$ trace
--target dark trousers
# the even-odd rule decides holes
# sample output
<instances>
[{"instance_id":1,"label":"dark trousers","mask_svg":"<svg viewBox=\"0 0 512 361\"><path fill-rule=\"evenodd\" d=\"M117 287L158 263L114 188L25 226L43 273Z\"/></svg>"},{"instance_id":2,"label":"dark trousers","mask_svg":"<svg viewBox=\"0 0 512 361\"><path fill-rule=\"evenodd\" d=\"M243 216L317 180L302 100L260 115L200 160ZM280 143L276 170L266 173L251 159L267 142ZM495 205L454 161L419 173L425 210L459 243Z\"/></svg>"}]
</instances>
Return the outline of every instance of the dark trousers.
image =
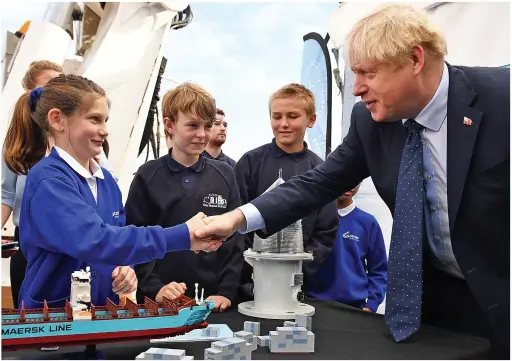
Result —
<instances>
[{"instance_id":1,"label":"dark trousers","mask_svg":"<svg viewBox=\"0 0 512 361\"><path fill-rule=\"evenodd\" d=\"M422 314L422 322L425 323L459 332L487 338L491 341L492 349L490 357L501 359L505 358L510 360L509 351L510 345L508 345L508 352L506 345L499 345L491 334L490 327L467 284L466 281L449 275L435 268L425 261L423 267L423 291Z\"/></svg>"},{"instance_id":2,"label":"dark trousers","mask_svg":"<svg viewBox=\"0 0 512 361\"><path fill-rule=\"evenodd\" d=\"M13 299L14 307L17 308L19 307L19 295L22 283L24 279L27 265L27 261L25 257L22 252L21 247L11 258L10 265L10 274L11 290ZM19 243L19 228L15 227L14 240Z\"/></svg>"}]
</instances>

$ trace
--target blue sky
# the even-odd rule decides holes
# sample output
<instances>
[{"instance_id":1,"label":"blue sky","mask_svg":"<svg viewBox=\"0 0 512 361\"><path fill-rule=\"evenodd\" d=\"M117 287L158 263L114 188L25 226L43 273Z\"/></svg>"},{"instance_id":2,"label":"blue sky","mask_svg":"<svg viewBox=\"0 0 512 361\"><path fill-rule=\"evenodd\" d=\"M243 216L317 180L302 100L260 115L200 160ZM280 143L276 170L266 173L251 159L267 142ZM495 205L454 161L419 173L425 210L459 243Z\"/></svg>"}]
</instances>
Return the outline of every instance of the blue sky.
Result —
<instances>
[{"instance_id":1,"label":"blue sky","mask_svg":"<svg viewBox=\"0 0 512 361\"><path fill-rule=\"evenodd\" d=\"M219 107L225 110L229 124L227 141L224 147L225 152L236 160L245 152L271 140L272 136L267 105L269 95L281 86L291 82L300 82L303 43L302 36L310 32L317 32L325 36L327 29L327 23L330 13L337 8L338 2L258 3L192 3L194 18L191 24L184 28L171 32L168 40L164 46L164 53L168 60L166 71L166 75L179 81L191 81L200 84L216 98ZM19 3L9 2L0 4L1 23L0 28L2 37L6 30L15 31L27 20L37 20L43 18L47 3L41 2ZM166 83L162 85L165 90Z\"/></svg>"},{"instance_id":2,"label":"blue sky","mask_svg":"<svg viewBox=\"0 0 512 361\"><path fill-rule=\"evenodd\" d=\"M165 53L168 59L166 75L181 81L191 81L198 82L214 95L220 108L225 110L229 124L227 141L224 148L226 153L236 159L249 150L269 141L272 137L268 112L268 99L271 93L289 82L300 82L303 43L302 36L309 32L317 32L325 36L327 29L327 21L330 13L337 7L337 2L325 3L211 3L193 4L194 20L190 25L171 34Z\"/></svg>"}]
</instances>

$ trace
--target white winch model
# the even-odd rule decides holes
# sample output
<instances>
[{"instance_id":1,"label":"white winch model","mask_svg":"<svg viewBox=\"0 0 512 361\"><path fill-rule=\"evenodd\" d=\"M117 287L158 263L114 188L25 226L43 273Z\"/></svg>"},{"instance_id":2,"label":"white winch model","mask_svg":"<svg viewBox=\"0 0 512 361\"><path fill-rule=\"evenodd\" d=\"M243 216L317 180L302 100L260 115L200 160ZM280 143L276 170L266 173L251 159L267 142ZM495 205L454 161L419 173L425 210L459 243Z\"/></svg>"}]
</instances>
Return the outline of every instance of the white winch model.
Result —
<instances>
[{"instance_id":1,"label":"white winch model","mask_svg":"<svg viewBox=\"0 0 512 361\"><path fill-rule=\"evenodd\" d=\"M91 316L88 312L88 306L91 302L91 275L90 268L91 267L87 266L85 271L83 270L76 271L71 274L71 285L70 304L72 308L73 316L73 320L91 320Z\"/></svg>"},{"instance_id":2,"label":"white winch model","mask_svg":"<svg viewBox=\"0 0 512 361\"><path fill-rule=\"evenodd\" d=\"M312 316L315 312L314 307L301 302L304 298L304 294L301 289L303 282L302 261L313 260L313 254L304 252L301 219L266 239L262 239L255 235L253 248L244 252L245 260L253 267L254 301L250 301L239 304L238 309L240 313L253 317L271 319L294 319L296 315ZM279 170L279 178L268 188L266 193L284 182L281 175L283 171Z\"/></svg>"}]
</instances>

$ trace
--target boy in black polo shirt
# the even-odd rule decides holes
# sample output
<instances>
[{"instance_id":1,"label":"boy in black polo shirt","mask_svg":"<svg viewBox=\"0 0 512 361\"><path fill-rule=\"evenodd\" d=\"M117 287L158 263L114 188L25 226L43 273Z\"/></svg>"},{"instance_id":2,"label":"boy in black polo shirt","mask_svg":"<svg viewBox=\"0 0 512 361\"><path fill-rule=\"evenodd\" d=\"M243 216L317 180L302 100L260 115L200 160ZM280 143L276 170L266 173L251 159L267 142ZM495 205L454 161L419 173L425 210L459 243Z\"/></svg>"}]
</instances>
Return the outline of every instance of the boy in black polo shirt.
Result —
<instances>
[{"instance_id":1,"label":"boy in black polo shirt","mask_svg":"<svg viewBox=\"0 0 512 361\"><path fill-rule=\"evenodd\" d=\"M306 129L313 127L316 117L314 96L311 91L299 84L290 84L281 88L270 97L269 108L274 139L269 143L252 150L243 155L235 166L235 173L240 192L242 204L248 203L263 193L275 182L279 175L279 170L282 169L282 178L286 181L293 176L301 174L312 169L322 162L321 158L309 150L304 140ZM303 262L304 283L303 290L308 291L307 281L313 276L332 249L338 228L337 206L332 202L306 217L302 221L304 245L304 250L313 252L314 260ZM252 267L245 263L241 281L243 292L247 292L252 287L246 285L251 283ZM246 249L253 246L254 233L246 235L245 244Z\"/></svg>"},{"instance_id":2,"label":"boy in black polo shirt","mask_svg":"<svg viewBox=\"0 0 512 361\"><path fill-rule=\"evenodd\" d=\"M241 205L239 193L232 167L224 163L208 159L201 154L211 137L211 129L216 113L215 102L211 95L197 85L185 83L167 93L162 99L162 110L166 130L171 134L173 145L168 154L156 160L150 161L140 167L132 182L126 204L127 224L138 226L158 225L164 227L181 223L201 211L209 216L222 214L236 208ZM208 253L178 252L171 256L135 267L138 280L137 301L141 303L146 295L160 303L163 296L172 299L184 293L191 298L195 296L195 283L205 290L205 297L216 302L215 309L221 311L231 306L238 288L243 261L243 236L236 234L215 252Z\"/></svg>"}]
</instances>

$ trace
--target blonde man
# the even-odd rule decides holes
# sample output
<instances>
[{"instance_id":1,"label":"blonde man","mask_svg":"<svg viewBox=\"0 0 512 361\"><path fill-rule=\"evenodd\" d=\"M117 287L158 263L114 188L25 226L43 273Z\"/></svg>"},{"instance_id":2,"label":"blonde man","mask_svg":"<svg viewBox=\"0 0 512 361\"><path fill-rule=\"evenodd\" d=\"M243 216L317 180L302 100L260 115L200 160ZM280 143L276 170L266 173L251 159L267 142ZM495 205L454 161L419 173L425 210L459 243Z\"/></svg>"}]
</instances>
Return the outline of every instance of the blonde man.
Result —
<instances>
[{"instance_id":1,"label":"blonde man","mask_svg":"<svg viewBox=\"0 0 512 361\"><path fill-rule=\"evenodd\" d=\"M369 15L357 23L347 37L348 63L355 73L354 95L361 96L363 101L353 108L351 129L343 142L324 163L231 213L208 220L208 226L196 233L201 237L210 234L229 234L234 230L253 231L262 228L270 234L352 189L370 175L378 192L394 215L394 220L389 257L386 303L386 321L392 337L397 342L407 339L418 331L421 322L488 337L492 345L492 357L509 359L510 341L510 203L510 69L461 67L452 66L443 60L448 51L444 38L425 15L406 5L389 5Z\"/></svg>"},{"instance_id":2,"label":"blonde man","mask_svg":"<svg viewBox=\"0 0 512 361\"><path fill-rule=\"evenodd\" d=\"M303 85L291 83L282 87L271 95L269 101L269 111L270 123L274 137L271 142L254 149L244 154L235 166L235 173L240 192L242 203L250 202L264 192L275 182L279 175L279 170L282 170L282 178L286 181L292 177L307 172L322 163L322 159L309 149L304 139L307 128L312 128L316 120L315 101L313 93ZM313 253L314 261L303 263L304 283L303 290L307 292L317 271L332 249L338 227L337 210L334 201L306 215L302 221L304 250ZM243 291L251 290L252 276L252 267L245 262L242 277ZM254 233L251 233L246 236L245 248L253 248Z\"/></svg>"}]
</instances>

